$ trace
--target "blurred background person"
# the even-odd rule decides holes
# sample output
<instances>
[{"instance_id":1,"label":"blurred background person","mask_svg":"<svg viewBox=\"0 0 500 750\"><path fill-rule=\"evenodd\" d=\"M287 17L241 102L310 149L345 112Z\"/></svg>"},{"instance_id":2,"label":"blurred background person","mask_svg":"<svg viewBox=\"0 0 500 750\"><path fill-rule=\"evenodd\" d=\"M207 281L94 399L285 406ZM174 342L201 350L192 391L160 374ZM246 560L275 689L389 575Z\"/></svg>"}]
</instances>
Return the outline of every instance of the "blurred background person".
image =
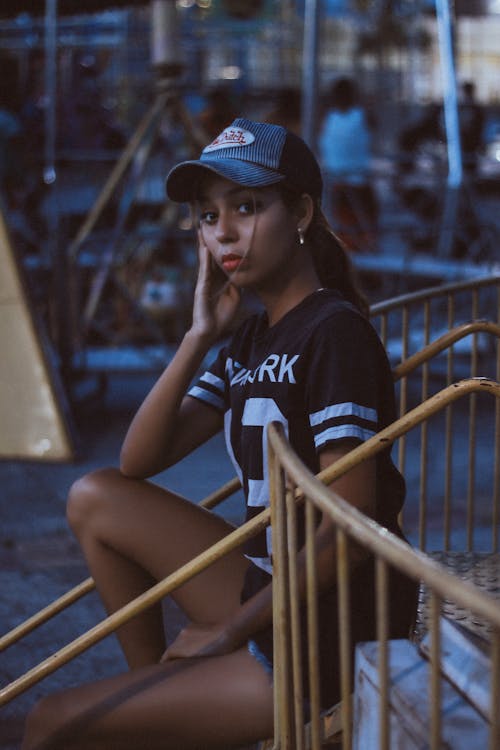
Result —
<instances>
[{"instance_id":1,"label":"blurred background person","mask_svg":"<svg viewBox=\"0 0 500 750\"><path fill-rule=\"evenodd\" d=\"M301 94L300 90L294 87L284 87L277 95L274 105L265 117L265 122L283 126L300 137L301 135L301 117L302 113L301 102Z\"/></svg>"},{"instance_id":2,"label":"blurred background person","mask_svg":"<svg viewBox=\"0 0 500 750\"><path fill-rule=\"evenodd\" d=\"M377 198L370 179L370 171L372 152L372 132L373 126L361 102L357 84L351 78L343 77L334 81L330 88L326 103L326 111L321 125L318 142L320 160L325 177L329 198L332 223L337 233L351 250L363 251L376 249L377 241L378 207Z\"/></svg>"},{"instance_id":3,"label":"blurred background person","mask_svg":"<svg viewBox=\"0 0 500 750\"><path fill-rule=\"evenodd\" d=\"M210 91L207 96L207 102L206 106L200 113L198 117L198 122L209 140L213 140L229 125L233 122L237 114L230 92L226 86L220 85Z\"/></svg>"},{"instance_id":4,"label":"blurred background person","mask_svg":"<svg viewBox=\"0 0 500 750\"><path fill-rule=\"evenodd\" d=\"M484 130L485 122L484 111L481 105L477 102L475 92L475 84L471 81L466 81L462 84L461 91L461 99L459 103L459 121L461 144L463 159L463 165L465 172L471 176L476 173L478 164L478 159L484 147Z\"/></svg>"}]
</instances>

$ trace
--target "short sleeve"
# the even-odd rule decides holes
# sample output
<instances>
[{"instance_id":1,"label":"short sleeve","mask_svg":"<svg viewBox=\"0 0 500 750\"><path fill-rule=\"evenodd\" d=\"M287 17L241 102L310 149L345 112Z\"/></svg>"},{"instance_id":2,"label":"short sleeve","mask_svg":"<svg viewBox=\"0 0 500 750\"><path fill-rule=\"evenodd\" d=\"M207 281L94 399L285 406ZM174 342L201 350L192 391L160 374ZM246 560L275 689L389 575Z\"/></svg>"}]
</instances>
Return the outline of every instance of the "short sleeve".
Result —
<instances>
[{"instance_id":1,"label":"short sleeve","mask_svg":"<svg viewBox=\"0 0 500 750\"><path fill-rule=\"evenodd\" d=\"M319 452L330 444L347 439L363 442L373 436L380 427L380 377L388 377L382 352L382 346L372 325L356 313L346 311L332 316L324 322L315 333L313 349L310 357L305 389L305 398L309 421L313 434L315 450Z\"/></svg>"},{"instance_id":2,"label":"short sleeve","mask_svg":"<svg viewBox=\"0 0 500 750\"><path fill-rule=\"evenodd\" d=\"M216 358L208 368L198 379L188 391L187 395L197 399L214 408L219 412L223 414L227 408L227 403L226 374L231 361L227 353L227 348L223 347L219 352Z\"/></svg>"}]
</instances>

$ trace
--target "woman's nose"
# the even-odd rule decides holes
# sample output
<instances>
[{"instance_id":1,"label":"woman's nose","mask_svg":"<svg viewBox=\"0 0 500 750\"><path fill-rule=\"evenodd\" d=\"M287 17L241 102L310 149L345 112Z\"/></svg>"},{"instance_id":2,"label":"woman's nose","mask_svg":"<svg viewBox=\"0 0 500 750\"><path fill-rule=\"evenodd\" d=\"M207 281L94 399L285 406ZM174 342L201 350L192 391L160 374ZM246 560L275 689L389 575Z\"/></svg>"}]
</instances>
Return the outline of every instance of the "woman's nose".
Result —
<instances>
[{"instance_id":1,"label":"woman's nose","mask_svg":"<svg viewBox=\"0 0 500 750\"><path fill-rule=\"evenodd\" d=\"M234 221L232 221L231 216L226 212L221 212L219 215L216 227L215 235L218 242L222 243L232 241L235 239L237 233Z\"/></svg>"}]
</instances>

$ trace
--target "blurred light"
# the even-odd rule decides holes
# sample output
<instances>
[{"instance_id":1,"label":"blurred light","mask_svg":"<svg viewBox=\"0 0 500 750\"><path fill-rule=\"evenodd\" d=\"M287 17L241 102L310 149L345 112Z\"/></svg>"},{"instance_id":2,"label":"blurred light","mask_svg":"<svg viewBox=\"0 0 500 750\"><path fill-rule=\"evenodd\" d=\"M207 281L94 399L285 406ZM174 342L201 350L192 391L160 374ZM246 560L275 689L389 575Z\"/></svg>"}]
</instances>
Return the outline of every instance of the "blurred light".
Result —
<instances>
[{"instance_id":1,"label":"blurred light","mask_svg":"<svg viewBox=\"0 0 500 750\"><path fill-rule=\"evenodd\" d=\"M208 9L210 8L212 4L212 0L196 0L196 3L200 8L204 9Z\"/></svg>"},{"instance_id":2,"label":"blurred light","mask_svg":"<svg viewBox=\"0 0 500 750\"><path fill-rule=\"evenodd\" d=\"M500 0L489 0L488 7L489 12L492 13L500 13Z\"/></svg>"},{"instance_id":3,"label":"blurred light","mask_svg":"<svg viewBox=\"0 0 500 750\"><path fill-rule=\"evenodd\" d=\"M236 66L224 66L221 71L221 78L228 80L238 80L242 75L242 71L240 67Z\"/></svg>"},{"instance_id":4,"label":"blurred light","mask_svg":"<svg viewBox=\"0 0 500 750\"><path fill-rule=\"evenodd\" d=\"M51 167L46 167L44 170L43 177L44 183L48 185L55 183L56 179L56 172L54 168L55 167L49 166Z\"/></svg>"},{"instance_id":5,"label":"blurred light","mask_svg":"<svg viewBox=\"0 0 500 750\"><path fill-rule=\"evenodd\" d=\"M177 6L181 8L190 8L194 6L195 4L195 0L177 0Z\"/></svg>"},{"instance_id":6,"label":"blurred light","mask_svg":"<svg viewBox=\"0 0 500 750\"><path fill-rule=\"evenodd\" d=\"M35 455L43 456L49 452L52 446L52 441L48 438L43 438L34 443L33 448Z\"/></svg>"},{"instance_id":7,"label":"blurred light","mask_svg":"<svg viewBox=\"0 0 500 750\"><path fill-rule=\"evenodd\" d=\"M499 162L500 162L500 147L495 150L495 160Z\"/></svg>"}]
</instances>

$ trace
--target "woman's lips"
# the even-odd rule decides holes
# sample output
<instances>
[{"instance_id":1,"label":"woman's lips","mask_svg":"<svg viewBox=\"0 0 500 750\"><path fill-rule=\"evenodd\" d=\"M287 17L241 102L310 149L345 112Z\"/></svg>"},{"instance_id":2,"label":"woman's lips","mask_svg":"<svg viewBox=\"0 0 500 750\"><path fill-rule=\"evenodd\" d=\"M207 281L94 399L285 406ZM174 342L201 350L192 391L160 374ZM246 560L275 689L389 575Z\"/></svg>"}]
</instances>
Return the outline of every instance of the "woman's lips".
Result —
<instances>
[{"instance_id":1,"label":"woman's lips","mask_svg":"<svg viewBox=\"0 0 500 750\"><path fill-rule=\"evenodd\" d=\"M222 257L222 266L226 272L231 273L237 270L243 260L241 256L234 254L227 254Z\"/></svg>"}]
</instances>

